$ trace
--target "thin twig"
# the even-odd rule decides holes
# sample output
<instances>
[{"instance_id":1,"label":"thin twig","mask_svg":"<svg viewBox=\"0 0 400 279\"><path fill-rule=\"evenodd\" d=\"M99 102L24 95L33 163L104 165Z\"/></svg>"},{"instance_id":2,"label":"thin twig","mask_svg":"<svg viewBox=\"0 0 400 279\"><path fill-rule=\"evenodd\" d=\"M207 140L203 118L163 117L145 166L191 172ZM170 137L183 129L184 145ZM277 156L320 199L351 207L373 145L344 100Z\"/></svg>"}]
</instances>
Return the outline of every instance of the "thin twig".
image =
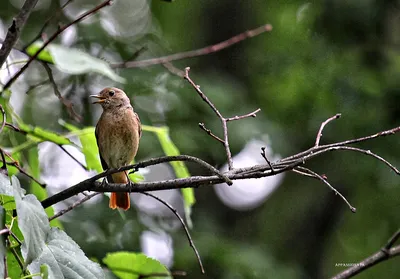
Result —
<instances>
[{"instance_id":1,"label":"thin twig","mask_svg":"<svg viewBox=\"0 0 400 279\"><path fill-rule=\"evenodd\" d=\"M88 171L88 168L84 165L77 159L68 151L61 145L58 144L59 147L72 159L78 164L85 170Z\"/></svg>"},{"instance_id":2,"label":"thin twig","mask_svg":"<svg viewBox=\"0 0 400 279\"><path fill-rule=\"evenodd\" d=\"M176 67L170 62L166 62L162 64L168 71L175 75L176 75L181 78L184 78L185 72L180 69Z\"/></svg>"},{"instance_id":3,"label":"thin twig","mask_svg":"<svg viewBox=\"0 0 400 279\"><path fill-rule=\"evenodd\" d=\"M335 194L340 196L345 202L349 207L352 212L354 213L356 212L356 208L351 205L344 196L327 181L327 179L320 175L307 168L299 166L298 165L297 169L303 172L308 173L315 178L321 181L327 185L331 190L335 192Z\"/></svg>"},{"instance_id":4,"label":"thin twig","mask_svg":"<svg viewBox=\"0 0 400 279\"><path fill-rule=\"evenodd\" d=\"M243 115L239 116L229 117L231 118L226 118L226 120L227 122L237 120L239 120L250 117L256 117L256 114L262 110L259 108L253 112Z\"/></svg>"},{"instance_id":5,"label":"thin twig","mask_svg":"<svg viewBox=\"0 0 400 279\"><path fill-rule=\"evenodd\" d=\"M381 250L370 256L361 261L331 278L332 279L345 279L350 278L371 267L381 262L400 255L400 245L390 248L385 251ZM389 245L390 247L394 244L393 239L393 237L398 238L400 235L400 229L388 242L385 247Z\"/></svg>"},{"instance_id":6,"label":"thin twig","mask_svg":"<svg viewBox=\"0 0 400 279\"><path fill-rule=\"evenodd\" d=\"M100 194L102 193L97 192L89 195L87 195L82 199L74 203L70 206L60 211L56 214L49 218L49 221L51 221L61 216L70 211L76 207L80 205L88 200L89 200L95 196Z\"/></svg>"},{"instance_id":7,"label":"thin twig","mask_svg":"<svg viewBox=\"0 0 400 279\"><path fill-rule=\"evenodd\" d=\"M62 10L74 0L69 0L63 5L54 13L46 20L41 29L34 38L25 45L22 49L25 52L28 47L41 38L42 35L49 24L53 19L54 18L60 15Z\"/></svg>"},{"instance_id":8,"label":"thin twig","mask_svg":"<svg viewBox=\"0 0 400 279\"><path fill-rule=\"evenodd\" d=\"M183 229L184 229L190 245L194 251L198 261L202 274L206 273L205 272L200 256L193 242L188 229L182 218L179 214L175 208L165 201L158 197L149 193L143 192L144 195L149 196L155 199L163 204L170 209L179 220L181 222Z\"/></svg>"},{"instance_id":9,"label":"thin twig","mask_svg":"<svg viewBox=\"0 0 400 279\"><path fill-rule=\"evenodd\" d=\"M397 232L392 235L392 236L383 248L383 252L387 253L390 248L392 248L392 247L395 243L400 237L400 228Z\"/></svg>"},{"instance_id":10,"label":"thin twig","mask_svg":"<svg viewBox=\"0 0 400 279\"><path fill-rule=\"evenodd\" d=\"M229 144L228 135L227 123L226 120L215 106L201 90L199 85L196 85L190 77L189 74L190 68L186 66L185 70L185 74L184 79L188 81L196 91L203 100L205 102L206 102L218 117L220 120L222 125L224 138L223 140L224 148L225 146L225 151L227 155L228 165L229 170L233 169L233 162Z\"/></svg>"},{"instance_id":11,"label":"thin twig","mask_svg":"<svg viewBox=\"0 0 400 279\"><path fill-rule=\"evenodd\" d=\"M13 20L12 24L9 28L4 41L2 44L0 51L0 68L1 68L18 39L23 28L31 12L39 0L26 0L19 13Z\"/></svg>"},{"instance_id":12,"label":"thin twig","mask_svg":"<svg viewBox=\"0 0 400 279\"><path fill-rule=\"evenodd\" d=\"M0 110L2 114L3 117L2 122L0 128L0 134L5 126L6 122L6 113L2 105L0 103Z\"/></svg>"},{"instance_id":13,"label":"thin twig","mask_svg":"<svg viewBox=\"0 0 400 279\"><path fill-rule=\"evenodd\" d=\"M9 153L5 151L0 148L1 152L4 152L5 156L7 156L11 161L12 162L7 162L3 159L2 159L4 164L5 161L7 165L10 165L15 167L16 168L23 174L35 182L43 188L46 188L46 184L44 183L42 183L30 174L23 169L19 164Z\"/></svg>"},{"instance_id":14,"label":"thin twig","mask_svg":"<svg viewBox=\"0 0 400 279\"><path fill-rule=\"evenodd\" d=\"M265 149L266 151L266 147L261 147L261 155L265 160L269 166L271 170L272 174L274 171L274 169L271 163L267 157L266 154Z\"/></svg>"},{"instance_id":15,"label":"thin twig","mask_svg":"<svg viewBox=\"0 0 400 279\"><path fill-rule=\"evenodd\" d=\"M81 21L88 16L93 14L97 12L101 9L106 6L111 5L112 1L113 0L106 0L92 9L86 12L71 22L65 25L60 27L46 42L44 42L42 46L32 55L24 66L4 85L4 90L8 89L12 84L28 67L32 61L36 59L41 52L54 40L64 31L71 26ZM1 91L0 94L1 96Z\"/></svg>"},{"instance_id":16,"label":"thin twig","mask_svg":"<svg viewBox=\"0 0 400 279\"><path fill-rule=\"evenodd\" d=\"M224 141L220 138L214 134L212 133L210 129L206 128L204 123L200 123L198 124L201 129L203 130L209 135L215 139L223 144L224 144Z\"/></svg>"},{"instance_id":17,"label":"thin twig","mask_svg":"<svg viewBox=\"0 0 400 279\"><path fill-rule=\"evenodd\" d=\"M41 62L42 65L45 69L48 75L50 82L52 85L54 93L56 96L62 103L67 109L68 112L71 118L73 118L75 121L80 122L82 121L82 117L74 110L73 103L69 100L65 99L61 94L55 81L54 78L52 71L50 67L47 63L43 62Z\"/></svg>"},{"instance_id":18,"label":"thin twig","mask_svg":"<svg viewBox=\"0 0 400 279\"><path fill-rule=\"evenodd\" d=\"M138 61L131 61L119 63L111 64L111 67L116 68L131 68L144 67L154 65L165 64L165 63L188 58L201 56L216 52L231 46L248 38L250 38L272 30L272 26L269 24L267 24L251 30L246 31L231 38L222 42L199 49L185 52L182 52L162 57Z\"/></svg>"},{"instance_id":19,"label":"thin twig","mask_svg":"<svg viewBox=\"0 0 400 279\"><path fill-rule=\"evenodd\" d=\"M321 124L321 125L316 138L315 147L318 147L319 145L320 140L322 136L322 132L325 126L330 122L341 117L341 114L340 113L336 114L336 115L329 118Z\"/></svg>"}]
</instances>

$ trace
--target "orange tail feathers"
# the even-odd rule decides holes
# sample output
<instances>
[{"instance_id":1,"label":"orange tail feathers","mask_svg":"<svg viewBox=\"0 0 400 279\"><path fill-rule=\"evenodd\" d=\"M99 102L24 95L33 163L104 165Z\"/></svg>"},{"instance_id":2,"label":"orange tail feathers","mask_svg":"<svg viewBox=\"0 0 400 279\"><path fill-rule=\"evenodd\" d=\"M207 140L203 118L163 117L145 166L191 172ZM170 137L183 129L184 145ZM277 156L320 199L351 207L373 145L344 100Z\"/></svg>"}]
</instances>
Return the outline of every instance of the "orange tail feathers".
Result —
<instances>
[{"instance_id":1,"label":"orange tail feathers","mask_svg":"<svg viewBox=\"0 0 400 279\"><path fill-rule=\"evenodd\" d=\"M128 210L130 207L130 200L129 193L113 193L115 192L111 193L111 199L110 197L109 207L113 209L120 208L126 210Z\"/></svg>"},{"instance_id":2,"label":"orange tail feathers","mask_svg":"<svg viewBox=\"0 0 400 279\"><path fill-rule=\"evenodd\" d=\"M111 195L110 199L109 206L111 209L122 208L120 209L128 210L130 207L130 198L129 193L119 192L114 193L114 191ZM112 175L112 180L113 178L114 183L122 183L127 184L128 182L128 178L126 173L124 172L120 172Z\"/></svg>"}]
</instances>

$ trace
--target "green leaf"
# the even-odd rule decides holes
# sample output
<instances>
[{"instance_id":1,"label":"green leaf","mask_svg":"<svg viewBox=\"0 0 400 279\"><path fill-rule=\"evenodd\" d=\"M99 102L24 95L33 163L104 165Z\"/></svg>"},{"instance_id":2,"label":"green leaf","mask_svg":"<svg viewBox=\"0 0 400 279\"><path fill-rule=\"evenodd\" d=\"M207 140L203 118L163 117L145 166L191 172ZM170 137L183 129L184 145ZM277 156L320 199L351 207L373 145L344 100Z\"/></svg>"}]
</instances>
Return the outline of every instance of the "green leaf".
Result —
<instances>
[{"instance_id":1,"label":"green leaf","mask_svg":"<svg viewBox=\"0 0 400 279\"><path fill-rule=\"evenodd\" d=\"M169 131L168 127L154 127L143 125L142 127L144 131L155 132L157 136L162 148L164 152L167 156L176 156L181 154L175 144L171 140L169 135ZM180 189L183 196L184 202L185 216L189 227L192 227L191 217L191 209L195 202L195 197L193 188ZM180 161L170 162L170 163L174 170L176 177L181 178L185 178L190 176L189 172L184 162Z\"/></svg>"},{"instance_id":2,"label":"green leaf","mask_svg":"<svg viewBox=\"0 0 400 279\"><path fill-rule=\"evenodd\" d=\"M48 265L45 264L40 266L40 271L42 279L48 279L49 277L49 269ZM49 278L54 278L54 276L51 272L51 277Z\"/></svg>"},{"instance_id":3,"label":"green leaf","mask_svg":"<svg viewBox=\"0 0 400 279\"><path fill-rule=\"evenodd\" d=\"M29 160L30 174L34 177L38 179L39 179L40 175L40 166L39 161L38 150L37 146L35 146L28 150ZM38 199L39 200L43 200L47 198L48 196L47 190L34 181L32 179L31 181L31 191ZM53 219L50 223L51 226L55 226L60 228L62 229L63 227L61 223L58 219ZM54 209L52 206L47 208L46 207L45 211L48 217L50 217L54 215Z\"/></svg>"},{"instance_id":4,"label":"green leaf","mask_svg":"<svg viewBox=\"0 0 400 279\"><path fill-rule=\"evenodd\" d=\"M12 196L4 195L0 195L0 205L4 207L5 211L6 209L7 211L16 209L16 206L14 198Z\"/></svg>"},{"instance_id":5,"label":"green leaf","mask_svg":"<svg viewBox=\"0 0 400 279\"><path fill-rule=\"evenodd\" d=\"M79 129L71 124L64 123L63 126L78 136L82 146L82 151L85 157L86 164L87 168L91 170L96 170L100 174L103 170L99 158L98 151L95 134L95 127L88 127L83 129Z\"/></svg>"},{"instance_id":6,"label":"green leaf","mask_svg":"<svg viewBox=\"0 0 400 279\"><path fill-rule=\"evenodd\" d=\"M123 252L118 252L114 253L108 253L106 257L103 260L110 270L121 279L137 279L141 276L149 275L157 273L158 274L164 274L168 275L170 274L167 268L155 259L150 258L145 255L141 253ZM152 276L151 279L166 279L171 278L171 276Z\"/></svg>"},{"instance_id":7,"label":"green leaf","mask_svg":"<svg viewBox=\"0 0 400 279\"><path fill-rule=\"evenodd\" d=\"M39 257L46 245L45 240L48 233L49 233L50 227L47 215L37 198L32 194L25 196L20 192L20 187L18 179L14 176L12 179L12 185L14 189L14 195L19 224L19 227L24 237L24 242L22 245L22 252L26 265L30 264L35 259Z\"/></svg>"},{"instance_id":8,"label":"green leaf","mask_svg":"<svg viewBox=\"0 0 400 279\"><path fill-rule=\"evenodd\" d=\"M19 227L24 237L24 242L22 246L22 254L31 273L39 273L42 265L47 264L50 278L66 278L91 279L104 278L104 274L100 266L96 263L90 261L76 243L64 232L57 228L50 228L47 215L40 203L34 195L23 196L20 192L20 186L17 179L13 176L12 181L17 208Z\"/></svg>"},{"instance_id":9,"label":"green leaf","mask_svg":"<svg viewBox=\"0 0 400 279\"><path fill-rule=\"evenodd\" d=\"M107 62L98 58L92 56L80 50L75 48L65 47L61 45L55 44L51 44L47 47L51 55L52 61L60 71L70 74L77 74L75 75L90 73L95 72L103 75L117 82L125 83L125 79L115 73L114 71ZM47 59L48 57L44 58Z\"/></svg>"},{"instance_id":10,"label":"green leaf","mask_svg":"<svg viewBox=\"0 0 400 279\"><path fill-rule=\"evenodd\" d=\"M39 273L42 265L48 265L49 278L55 278L94 279L100 279L105 277L100 265L89 260L80 248L65 232L57 228L51 228L46 239L46 247L42 251L39 257L34 260L28 267L31 273Z\"/></svg>"},{"instance_id":11,"label":"green leaf","mask_svg":"<svg viewBox=\"0 0 400 279\"><path fill-rule=\"evenodd\" d=\"M18 124L20 129L28 134L32 140L37 141L35 142L49 141L59 145L65 145L72 144L72 142L67 138L54 132L38 127L33 127L20 121Z\"/></svg>"},{"instance_id":12,"label":"green leaf","mask_svg":"<svg viewBox=\"0 0 400 279\"><path fill-rule=\"evenodd\" d=\"M37 59L50 63L54 63L54 62L50 53L47 49L45 49L41 51L37 57ZM28 55L32 56L41 48L42 44L40 43L34 43L27 47L26 51Z\"/></svg>"}]
</instances>

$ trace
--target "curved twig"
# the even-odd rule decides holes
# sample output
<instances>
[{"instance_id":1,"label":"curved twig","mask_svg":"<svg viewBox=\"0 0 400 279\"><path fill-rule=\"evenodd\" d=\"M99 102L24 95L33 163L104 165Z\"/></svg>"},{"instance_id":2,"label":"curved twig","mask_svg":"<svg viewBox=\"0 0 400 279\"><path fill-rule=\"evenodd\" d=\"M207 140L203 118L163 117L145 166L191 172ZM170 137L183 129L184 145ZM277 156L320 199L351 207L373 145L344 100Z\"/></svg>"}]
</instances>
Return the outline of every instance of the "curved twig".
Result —
<instances>
[{"instance_id":1,"label":"curved twig","mask_svg":"<svg viewBox=\"0 0 400 279\"><path fill-rule=\"evenodd\" d=\"M202 273L204 274L205 272L200 256L197 250L191 237L188 229L182 218L179 214L176 209L167 202L156 196L149 193L143 192L142 194L153 198L160 202L170 209L173 213L178 219L182 225L183 228L188 239L190 245L194 251L200 267Z\"/></svg>"},{"instance_id":2,"label":"curved twig","mask_svg":"<svg viewBox=\"0 0 400 279\"><path fill-rule=\"evenodd\" d=\"M343 195L328 182L325 178L313 171L307 168L299 166L297 169L306 174L309 174L310 176L315 178L321 181L327 185L331 190L335 192L335 194L340 196L345 202L349 207L352 212L354 213L356 212L356 208L351 205Z\"/></svg>"}]
</instances>

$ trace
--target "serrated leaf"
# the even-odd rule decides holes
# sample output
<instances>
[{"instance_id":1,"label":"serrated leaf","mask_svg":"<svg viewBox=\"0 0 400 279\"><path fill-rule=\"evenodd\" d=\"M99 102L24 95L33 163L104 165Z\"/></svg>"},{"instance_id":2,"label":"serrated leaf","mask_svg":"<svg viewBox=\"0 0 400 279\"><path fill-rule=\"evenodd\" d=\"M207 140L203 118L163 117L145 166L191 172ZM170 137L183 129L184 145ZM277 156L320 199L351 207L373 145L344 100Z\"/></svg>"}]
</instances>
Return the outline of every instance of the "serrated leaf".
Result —
<instances>
[{"instance_id":1,"label":"serrated leaf","mask_svg":"<svg viewBox=\"0 0 400 279\"><path fill-rule=\"evenodd\" d=\"M20 187L19 182L15 176L12 179L12 185L14 189L14 196L16 204L16 208L18 217L19 227L24 237L24 242L22 245L22 252L26 265L30 264L35 258L39 257L46 245L45 240L50 229L48 218L42 206L36 197L31 194L24 196L20 193Z\"/></svg>"},{"instance_id":2,"label":"serrated leaf","mask_svg":"<svg viewBox=\"0 0 400 279\"><path fill-rule=\"evenodd\" d=\"M155 276L150 278L155 279L164 279L171 278L170 274L167 268L155 259L150 258L145 255L141 253L123 252L118 252L114 253L108 253L106 257L103 260L110 270L121 279L137 279L143 276L154 274L164 274L168 276Z\"/></svg>"},{"instance_id":3,"label":"serrated leaf","mask_svg":"<svg viewBox=\"0 0 400 279\"><path fill-rule=\"evenodd\" d=\"M96 263L89 260L80 248L65 232L57 228L51 228L46 239L46 246L42 251L39 257L32 262L28 267L29 271L32 273L38 273L42 265L48 265L49 279L62 279L66 278L83 279L100 279L105 278L104 274L99 264Z\"/></svg>"},{"instance_id":4,"label":"serrated leaf","mask_svg":"<svg viewBox=\"0 0 400 279\"><path fill-rule=\"evenodd\" d=\"M54 63L59 70L69 74L82 74L94 72L101 74L108 77L116 82L125 83L125 79L115 73L108 63L98 58L92 56L82 51L75 48L71 48L56 44L50 44L48 47L49 50Z\"/></svg>"}]
</instances>

